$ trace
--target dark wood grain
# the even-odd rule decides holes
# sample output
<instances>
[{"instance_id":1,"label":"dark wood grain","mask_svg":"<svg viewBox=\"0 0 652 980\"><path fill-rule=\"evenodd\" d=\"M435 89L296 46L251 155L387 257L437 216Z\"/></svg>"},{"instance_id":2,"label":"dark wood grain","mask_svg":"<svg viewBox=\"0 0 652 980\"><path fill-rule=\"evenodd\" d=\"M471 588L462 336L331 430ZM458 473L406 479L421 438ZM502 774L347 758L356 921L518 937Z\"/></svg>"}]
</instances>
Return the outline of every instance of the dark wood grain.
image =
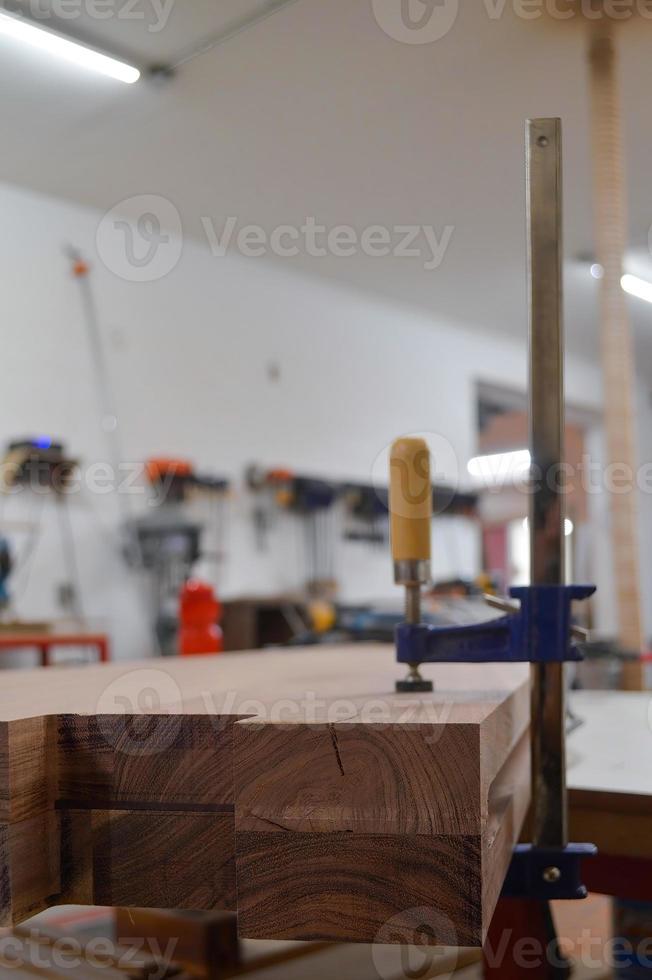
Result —
<instances>
[{"instance_id":1,"label":"dark wood grain","mask_svg":"<svg viewBox=\"0 0 652 980\"><path fill-rule=\"evenodd\" d=\"M236 853L241 934L247 938L326 939L371 942L389 925L403 942L454 943L446 934L454 923L458 945L482 944L529 802L528 692L526 687L502 700L463 705L446 702L445 692L434 695L430 722L404 719L405 703L389 699L381 722L356 709L344 723L277 724L254 720L239 722L234 729L234 771L236 802ZM414 908L420 909L422 939L415 939Z\"/></svg>"},{"instance_id":2,"label":"dark wood grain","mask_svg":"<svg viewBox=\"0 0 652 980\"><path fill-rule=\"evenodd\" d=\"M294 832L331 831L396 834L480 834L482 813L468 802L480 798L479 731L474 725L443 726L439 733L430 725L393 726L323 724L283 726L249 723L236 726L234 761L239 831L281 829Z\"/></svg>"},{"instance_id":3,"label":"dark wood grain","mask_svg":"<svg viewBox=\"0 0 652 980\"><path fill-rule=\"evenodd\" d=\"M233 785L231 751L233 717L171 714L151 715L60 716L58 724L58 797L72 808L81 803L98 809L124 803L220 805L233 803Z\"/></svg>"},{"instance_id":4,"label":"dark wood grain","mask_svg":"<svg viewBox=\"0 0 652 980\"><path fill-rule=\"evenodd\" d=\"M0 905L3 925L7 925L35 914L55 903L60 892L60 829L58 816L54 813L46 813L16 823L0 825L0 851L2 863L0 874Z\"/></svg>"},{"instance_id":5,"label":"dark wood grain","mask_svg":"<svg viewBox=\"0 0 652 980\"><path fill-rule=\"evenodd\" d=\"M0 850L1 854L0 881L0 922L6 925L34 914L51 905L60 891L60 826L55 807L57 763L54 741L54 718L21 719L0 723Z\"/></svg>"},{"instance_id":6,"label":"dark wood grain","mask_svg":"<svg viewBox=\"0 0 652 980\"><path fill-rule=\"evenodd\" d=\"M94 811L92 815L93 902L100 905L173 908L213 910L218 909L235 910L235 867L233 857L233 815L113 811Z\"/></svg>"},{"instance_id":7,"label":"dark wood grain","mask_svg":"<svg viewBox=\"0 0 652 980\"><path fill-rule=\"evenodd\" d=\"M433 837L336 833L244 833L238 834L238 905L240 934L247 937L304 940L328 940L476 946L482 944L481 869L481 838L473 835Z\"/></svg>"},{"instance_id":8,"label":"dark wood grain","mask_svg":"<svg viewBox=\"0 0 652 980\"><path fill-rule=\"evenodd\" d=\"M0 723L0 821L17 822L52 809L56 788L57 757L55 742L55 719L46 717L23 719Z\"/></svg>"},{"instance_id":9,"label":"dark wood grain","mask_svg":"<svg viewBox=\"0 0 652 980\"><path fill-rule=\"evenodd\" d=\"M0 693L0 916L8 924L56 902L141 907L238 911L244 938L481 944L528 800L529 780L520 748L527 739L529 694L526 674L518 667L437 665L435 693L405 697L393 692L398 669L391 647L359 647L269 652L165 663L36 674L28 685L22 673L13 680L17 690L24 684L24 710L43 712L33 719ZM141 710L143 685L171 693L172 702L156 701L156 711ZM98 713L97 706L116 703L116 713Z\"/></svg>"},{"instance_id":10,"label":"dark wood grain","mask_svg":"<svg viewBox=\"0 0 652 980\"><path fill-rule=\"evenodd\" d=\"M9 826L5 823L0 823L0 928L8 927L12 922L14 913L12 897L10 867Z\"/></svg>"}]
</instances>

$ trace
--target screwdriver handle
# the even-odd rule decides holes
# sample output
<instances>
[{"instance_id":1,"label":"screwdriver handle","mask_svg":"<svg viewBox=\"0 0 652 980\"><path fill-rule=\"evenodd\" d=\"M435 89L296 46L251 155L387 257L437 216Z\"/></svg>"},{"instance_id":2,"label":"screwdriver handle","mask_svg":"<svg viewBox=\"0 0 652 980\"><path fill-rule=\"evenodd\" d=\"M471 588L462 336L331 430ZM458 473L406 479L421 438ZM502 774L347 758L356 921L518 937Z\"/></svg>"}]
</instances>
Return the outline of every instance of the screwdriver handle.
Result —
<instances>
[{"instance_id":1,"label":"screwdriver handle","mask_svg":"<svg viewBox=\"0 0 652 980\"><path fill-rule=\"evenodd\" d=\"M418 438L400 438L392 445L390 457L390 501L392 558L394 563L395 579L398 584L415 584L428 581L430 576L432 498L430 471L430 454L426 441Z\"/></svg>"}]
</instances>

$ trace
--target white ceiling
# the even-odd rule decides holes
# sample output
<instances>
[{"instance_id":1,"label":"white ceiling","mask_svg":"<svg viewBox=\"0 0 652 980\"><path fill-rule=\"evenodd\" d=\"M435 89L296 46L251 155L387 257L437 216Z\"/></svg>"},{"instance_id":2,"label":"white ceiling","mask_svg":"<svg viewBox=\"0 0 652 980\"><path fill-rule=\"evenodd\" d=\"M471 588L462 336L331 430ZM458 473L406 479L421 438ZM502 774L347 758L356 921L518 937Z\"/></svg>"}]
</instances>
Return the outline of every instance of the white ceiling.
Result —
<instances>
[{"instance_id":1,"label":"white ceiling","mask_svg":"<svg viewBox=\"0 0 652 980\"><path fill-rule=\"evenodd\" d=\"M187 233L203 236L201 217L210 217L218 229L229 214L271 230L280 224L302 225L308 215L329 226L407 225L455 226L451 243L440 268L427 272L418 258L272 258L471 326L525 334L523 128L527 116L560 115L564 123L566 257L592 251L587 78L584 35L579 23L519 19L509 0L498 20L487 15L497 0L463 4L450 33L430 45L403 44L384 33L374 17L371 0L298 0L184 67L166 84L146 80L132 87L80 75L0 39L0 84L1 178L106 209L135 194L158 193L175 202ZM147 19L74 20L65 29L145 64L171 61L206 36L228 27L249 10L265 6L263 0L173 0L169 22L156 33L153 0L140 0L134 9ZM639 251L639 269L652 279L652 262L646 250L652 210L649 182L652 141L649 92L652 21L622 25L621 44L631 221L631 246ZM569 348L596 355L596 286L584 267L567 262L567 327ZM652 306L631 300L642 370L652 369ZM125 0L115 0L115 10L124 9Z\"/></svg>"}]
</instances>

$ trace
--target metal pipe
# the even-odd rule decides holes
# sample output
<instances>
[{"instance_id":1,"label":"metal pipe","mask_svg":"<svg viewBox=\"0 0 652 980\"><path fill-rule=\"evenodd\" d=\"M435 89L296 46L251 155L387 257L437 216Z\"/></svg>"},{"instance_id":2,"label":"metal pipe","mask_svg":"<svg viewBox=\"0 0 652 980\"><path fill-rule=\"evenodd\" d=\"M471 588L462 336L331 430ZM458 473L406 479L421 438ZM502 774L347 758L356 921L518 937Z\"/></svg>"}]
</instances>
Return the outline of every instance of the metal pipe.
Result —
<instances>
[{"instance_id":1,"label":"metal pipe","mask_svg":"<svg viewBox=\"0 0 652 980\"><path fill-rule=\"evenodd\" d=\"M526 163L528 241L530 412L530 444L532 460L532 484L530 522L531 585L564 585L564 526L562 478L564 407L562 296L562 215L561 124L559 119L534 119L527 122ZM533 666L531 718L532 730L533 840L538 847L564 847L567 843L567 813L565 771L565 689L563 664L538 664Z\"/></svg>"}]
</instances>

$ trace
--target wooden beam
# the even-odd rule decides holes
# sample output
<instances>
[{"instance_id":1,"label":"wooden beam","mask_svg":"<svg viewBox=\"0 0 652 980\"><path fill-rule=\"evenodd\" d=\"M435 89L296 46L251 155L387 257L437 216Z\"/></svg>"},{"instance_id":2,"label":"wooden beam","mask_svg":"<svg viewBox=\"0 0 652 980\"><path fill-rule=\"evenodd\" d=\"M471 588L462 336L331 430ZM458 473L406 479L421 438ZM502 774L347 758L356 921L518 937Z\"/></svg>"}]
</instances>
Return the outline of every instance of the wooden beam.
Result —
<instances>
[{"instance_id":1,"label":"wooden beam","mask_svg":"<svg viewBox=\"0 0 652 980\"><path fill-rule=\"evenodd\" d=\"M433 669L435 694L396 695L392 688L401 671L389 646L356 646L226 655L221 657L9 674L0 697L0 871L0 899L6 924L56 902L239 911L240 934L248 938L407 942L481 946L529 801L529 687L527 669L521 666L440 665Z\"/></svg>"},{"instance_id":2,"label":"wooden beam","mask_svg":"<svg viewBox=\"0 0 652 980\"><path fill-rule=\"evenodd\" d=\"M430 906L422 924L437 942L466 946L481 945L486 911L493 908L529 796L529 750L524 686L497 705L478 701L453 706L445 721L429 722L424 704L408 722L398 696L387 701L388 717L377 723L358 712L343 724L272 724L254 720L237 724L235 732L234 767L236 805L236 856L241 929L247 937L372 941L390 919L395 941L409 942L414 932L414 907ZM515 777L516 793L511 782L500 782L505 770ZM438 901L429 905L428 896L435 894Z\"/></svg>"},{"instance_id":3,"label":"wooden beam","mask_svg":"<svg viewBox=\"0 0 652 980\"><path fill-rule=\"evenodd\" d=\"M605 471L610 464L630 474L629 492L610 492L614 581L619 641L622 649L635 656L623 664L623 687L640 691L645 688L644 665L640 657L645 645L640 596L638 494L634 478L637 466L635 411L636 376L632 333L626 297L621 287L624 257L628 241L625 172L616 41L612 17L603 16L589 23L589 46L594 212L596 259L604 270L600 284L600 316L606 452Z\"/></svg>"}]
</instances>

